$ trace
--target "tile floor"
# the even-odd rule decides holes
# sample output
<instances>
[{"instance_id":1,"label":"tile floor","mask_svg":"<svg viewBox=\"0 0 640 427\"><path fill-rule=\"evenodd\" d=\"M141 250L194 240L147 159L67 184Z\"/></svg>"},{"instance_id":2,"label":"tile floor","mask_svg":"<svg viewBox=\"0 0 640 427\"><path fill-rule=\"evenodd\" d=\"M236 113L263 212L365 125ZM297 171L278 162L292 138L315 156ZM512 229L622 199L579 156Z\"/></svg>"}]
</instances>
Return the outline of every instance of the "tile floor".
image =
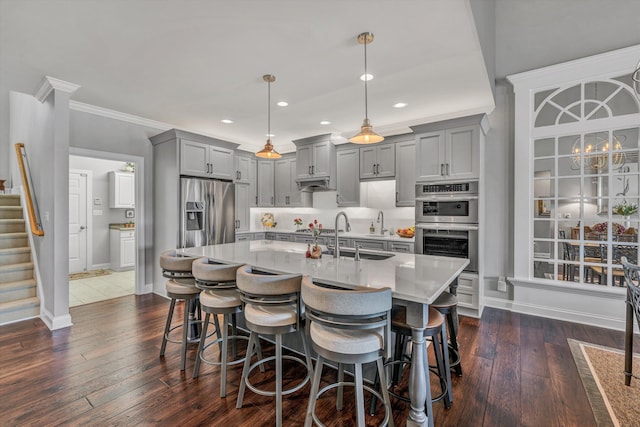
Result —
<instances>
[{"instance_id":1,"label":"tile floor","mask_svg":"<svg viewBox=\"0 0 640 427\"><path fill-rule=\"evenodd\" d=\"M135 270L120 272L113 272L108 275L93 277L85 279L75 280L69 281L69 306L72 307L119 297L134 294L135 292Z\"/></svg>"}]
</instances>

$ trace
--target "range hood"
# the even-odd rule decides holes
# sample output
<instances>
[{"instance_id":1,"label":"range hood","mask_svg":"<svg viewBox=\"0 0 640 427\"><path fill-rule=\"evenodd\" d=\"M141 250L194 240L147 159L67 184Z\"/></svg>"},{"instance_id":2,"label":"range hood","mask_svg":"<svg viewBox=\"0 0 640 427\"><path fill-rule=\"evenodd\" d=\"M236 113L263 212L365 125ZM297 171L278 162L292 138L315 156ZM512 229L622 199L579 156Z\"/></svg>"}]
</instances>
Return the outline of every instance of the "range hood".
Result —
<instances>
[{"instance_id":1,"label":"range hood","mask_svg":"<svg viewBox=\"0 0 640 427\"><path fill-rule=\"evenodd\" d=\"M330 188L330 177L324 177L322 178L315 178L308 180L296 180L298 188L298 190L303 191L313 192L318 191L324 191L335 190L335 188Z\"/></svg>"}]
</instances>

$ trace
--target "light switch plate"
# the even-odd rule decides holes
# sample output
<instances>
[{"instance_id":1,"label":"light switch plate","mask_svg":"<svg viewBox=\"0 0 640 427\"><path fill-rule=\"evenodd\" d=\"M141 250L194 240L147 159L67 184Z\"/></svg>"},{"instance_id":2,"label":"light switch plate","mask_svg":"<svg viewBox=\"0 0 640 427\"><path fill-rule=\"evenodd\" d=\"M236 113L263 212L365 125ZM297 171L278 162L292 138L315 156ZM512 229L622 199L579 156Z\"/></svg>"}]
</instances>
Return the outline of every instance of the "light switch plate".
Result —
<instances>
[{"instance_id":1,"label":"light switch plate","mask_svg":"<svg viewBox=\"0 0 640 427\"><path fill-rule=\"evenodd\" d=\"M103 211L101 210L93 210L93 215L95 216L99 216L103 215Z\"/></svg>"},{"instance_id":2,"label":"light switch plate","mask_svg":"<svg viewBox=\"0 0 640 427\"><path fill-rule=\"evenodd\" d=\"M94 198L94 205L102 205L102 199L103 198L98 197Z\"/></svg>"}]
</instances>

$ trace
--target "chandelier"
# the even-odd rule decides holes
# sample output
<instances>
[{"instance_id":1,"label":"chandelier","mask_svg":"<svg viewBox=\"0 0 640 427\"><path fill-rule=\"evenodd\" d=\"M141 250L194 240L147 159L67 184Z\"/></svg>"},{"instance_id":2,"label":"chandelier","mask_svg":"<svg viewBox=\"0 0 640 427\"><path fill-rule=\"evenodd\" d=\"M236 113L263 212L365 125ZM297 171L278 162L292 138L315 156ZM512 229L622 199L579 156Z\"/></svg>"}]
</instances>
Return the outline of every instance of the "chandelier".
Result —
<instances>
[{"instance_id":1,"label":"chandelier","mask_svg":"<svg viewBox=\"0 0 640 427\"><path fill-rule=\"evenodd\" d=\"M613 169L618 169L624 165L626 160L625 152L621 152L623 145L621 141L614 136L612 144L608 140L598 136L592 135L588 135L584 137L584 151L581 147L581 138L579 137L575 140L572 146L573 162L572 170L578 170L584 165L596 171L601 171L606 170L609 165L609 159L611 156L611 165Z\"/></svg>"},{"instance_id":2,"label":"chandelier","mask_svg":"<svg viewBox=\"0 0 640 427\"><path fill-rule=\"evenodd\" d=\"M632 75L633 85L635 92L635 93L639 100L640 100L640 61L639 61L633 74Z\"/></svg>"}]
</instances>

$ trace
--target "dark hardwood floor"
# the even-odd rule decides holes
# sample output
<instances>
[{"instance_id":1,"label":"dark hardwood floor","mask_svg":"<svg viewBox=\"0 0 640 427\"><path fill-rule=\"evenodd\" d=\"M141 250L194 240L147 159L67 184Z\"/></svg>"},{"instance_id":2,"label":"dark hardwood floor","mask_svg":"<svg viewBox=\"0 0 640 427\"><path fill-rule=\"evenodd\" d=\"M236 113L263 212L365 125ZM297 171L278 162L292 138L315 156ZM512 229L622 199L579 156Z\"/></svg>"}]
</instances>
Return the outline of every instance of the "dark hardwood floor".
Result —
<instances>
[{"instance_id":1,"label":"dark hardwood floor","mask_svg":"<svg viewBox=\"0 0 640 427\"><path fill-rule=\"evenodd\" d=\"M149 425L270 426L275 423L273 399L247 391L243 409L235 408L240 367L229 368L227 398L219 398L219 368L203 364L199 379L191 379L196 347L189 351L186 372L179 372L179 346L169 344L165 358L158 357L168 300L154 295L127 297L71 308L74 327L51 332L37 319L0 327L0 424L10 426L35 425ZM454 378L454 403L452 409L444 410L441 402L435 404L435 425L440 426L595 426L595 422L567 343L567 337L617 348L623 348L623 333L599 328L490 309L486 309L482 319L461 318L460 342L463 353L464 376ZM303 425L309 384L300 391L286 397L284 403L284 419L287 426ZM349 393L345 393L345 419L337 422L333 396L328 394L319 401L318 414L331 426L353 426L355 420L349 416L353 409ZM404 426L409 407L404 402L393 402L396 426ZM301 369L287 363L285 370L288 381L294 382L300 377ZM268 368L256 384L271 380L273 370ZM367 419L370 425L378 425L382 415L381 409L376 417ZM640 348L640 340L636 337L636 348ZM334 374L326 370L327 380Z\"/></svg>"}]
</instances>

